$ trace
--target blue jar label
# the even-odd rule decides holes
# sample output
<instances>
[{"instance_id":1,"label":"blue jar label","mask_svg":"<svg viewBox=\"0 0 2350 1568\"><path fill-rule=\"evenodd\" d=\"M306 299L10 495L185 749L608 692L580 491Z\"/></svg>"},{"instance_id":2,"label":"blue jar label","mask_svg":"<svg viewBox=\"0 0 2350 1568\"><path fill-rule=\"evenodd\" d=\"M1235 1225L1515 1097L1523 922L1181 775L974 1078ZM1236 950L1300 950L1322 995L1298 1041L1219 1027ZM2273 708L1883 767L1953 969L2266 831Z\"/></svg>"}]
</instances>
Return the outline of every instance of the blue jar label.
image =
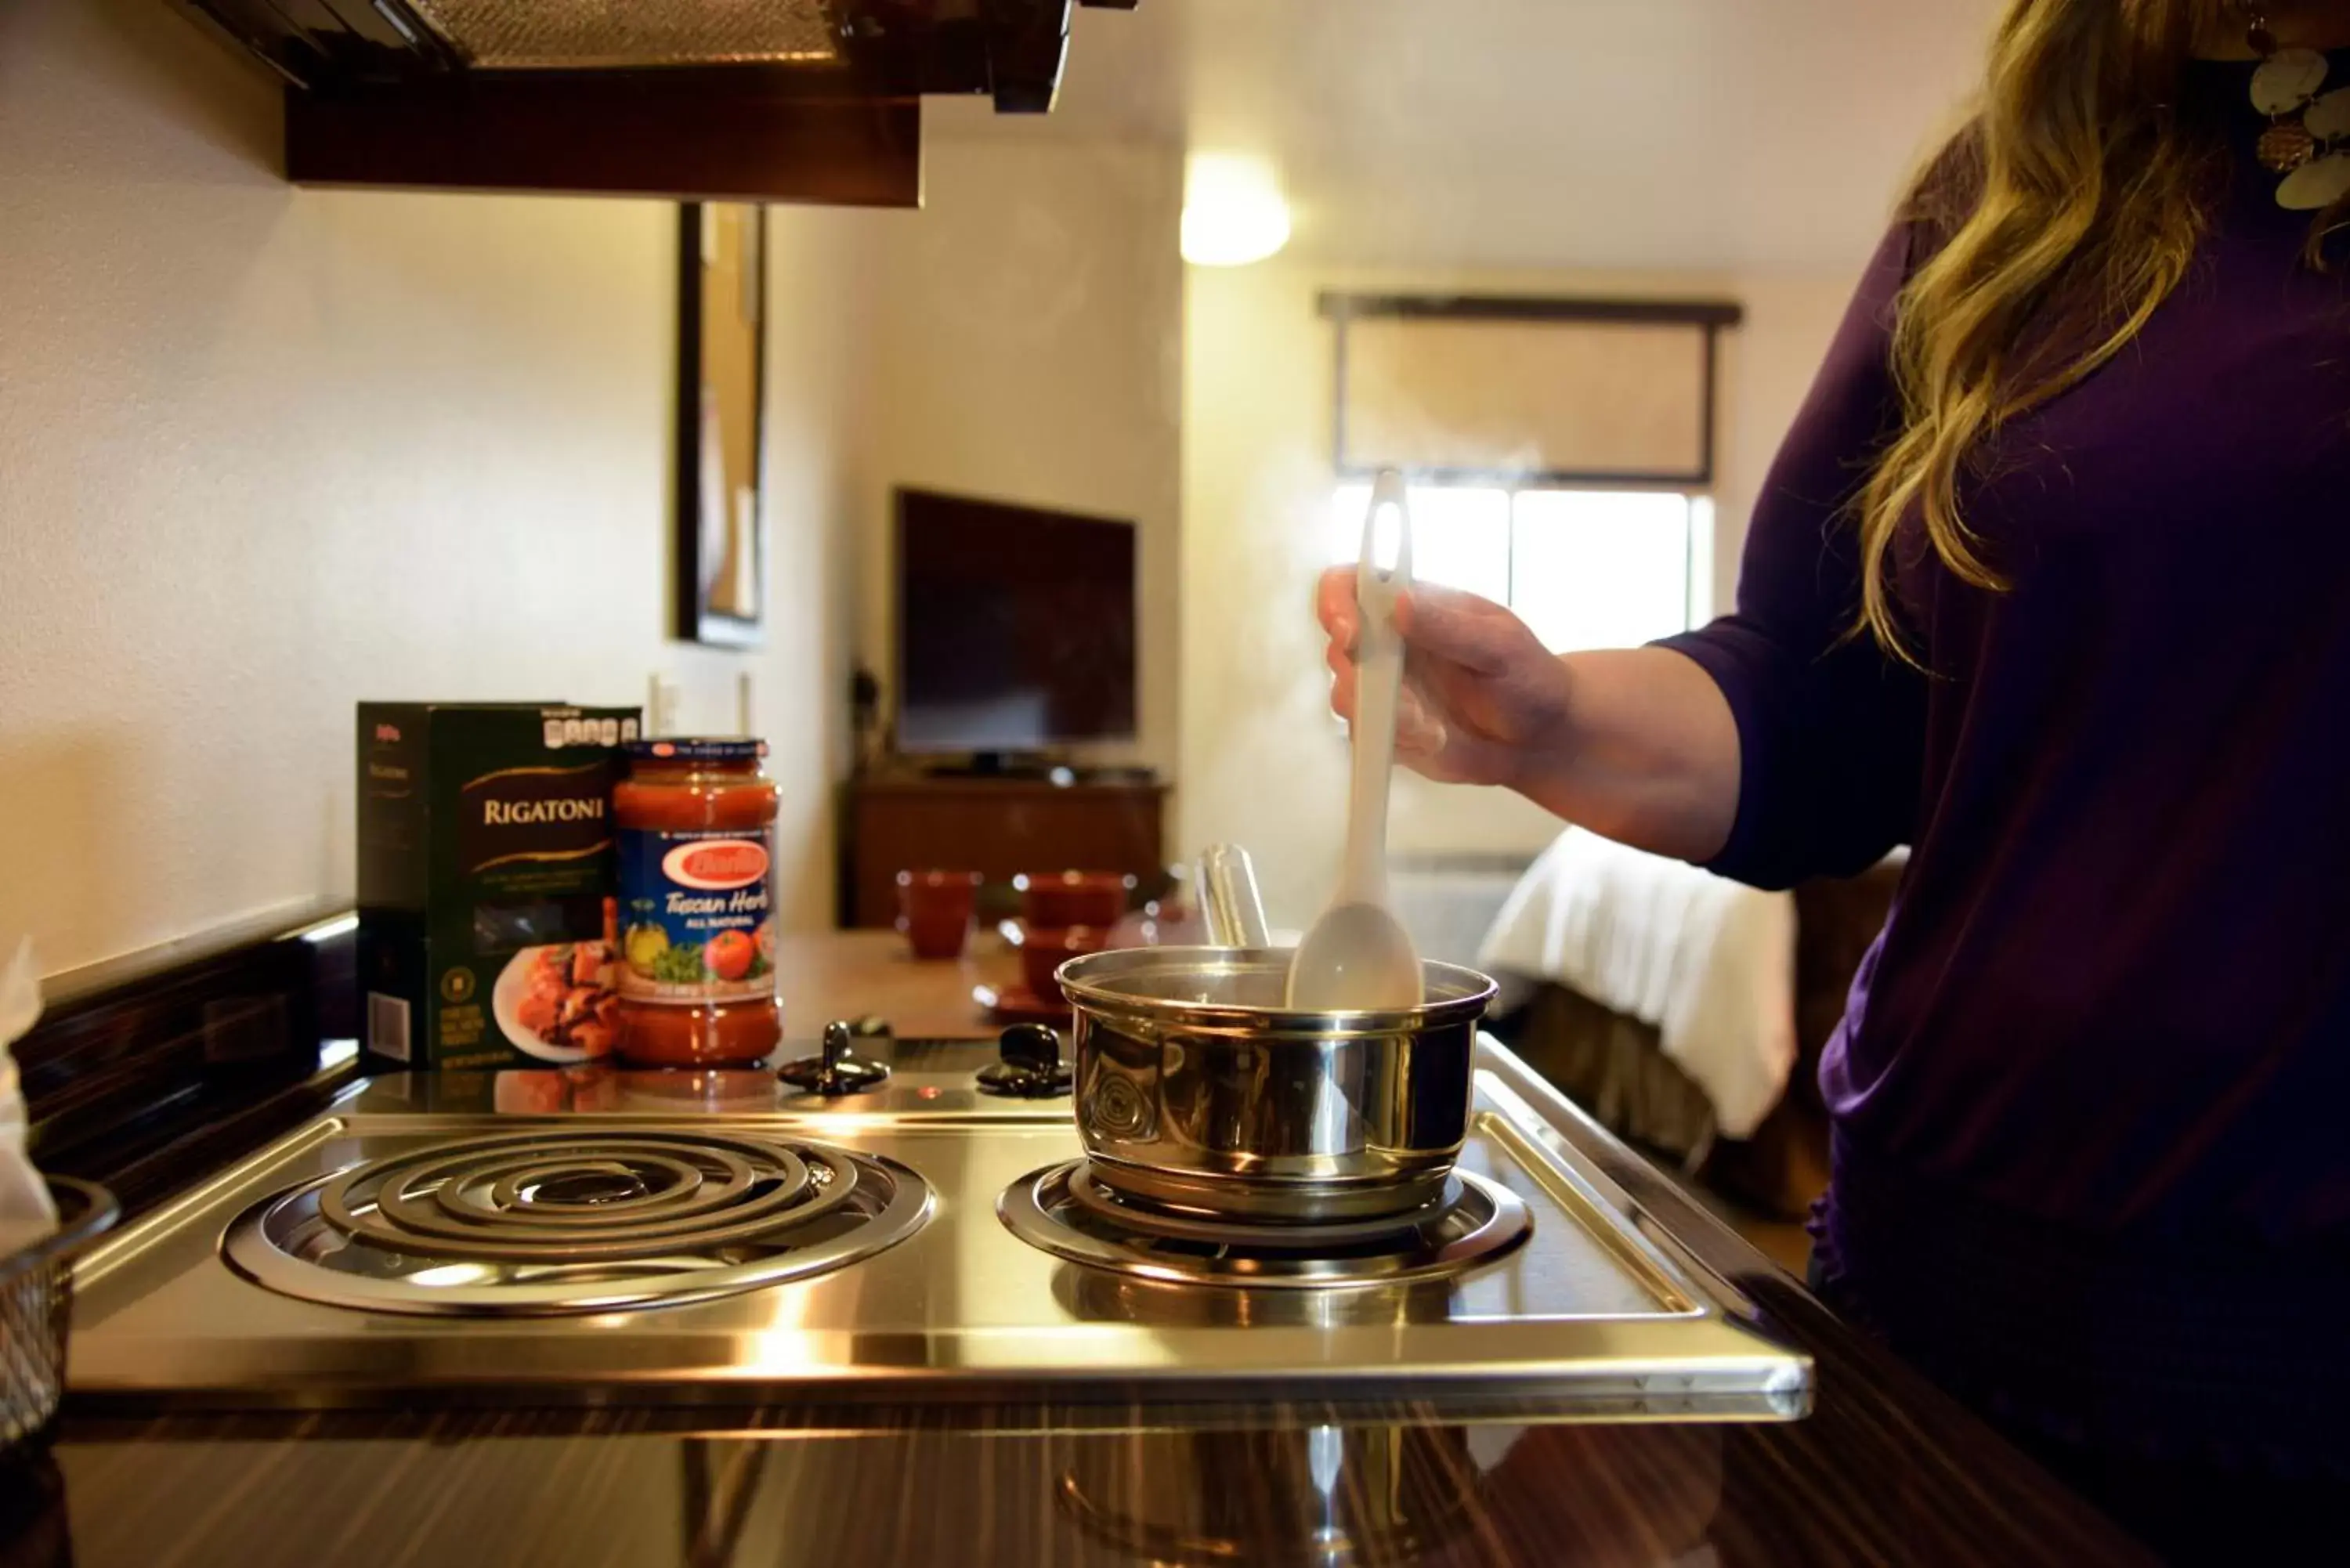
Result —
<instances>
[{"instance_id":1,"label":"blue jar label","mask_svg":"<svg viewBox=\"0 0 2350 1568\"><path fill-rule=\"evenodd\" d=\"M621 958L619 992L633 1001L695 1004L764 998L774 994L771 857L764 836L723 829L623 829L618 834Z\"/></svg>"}]
</instances>

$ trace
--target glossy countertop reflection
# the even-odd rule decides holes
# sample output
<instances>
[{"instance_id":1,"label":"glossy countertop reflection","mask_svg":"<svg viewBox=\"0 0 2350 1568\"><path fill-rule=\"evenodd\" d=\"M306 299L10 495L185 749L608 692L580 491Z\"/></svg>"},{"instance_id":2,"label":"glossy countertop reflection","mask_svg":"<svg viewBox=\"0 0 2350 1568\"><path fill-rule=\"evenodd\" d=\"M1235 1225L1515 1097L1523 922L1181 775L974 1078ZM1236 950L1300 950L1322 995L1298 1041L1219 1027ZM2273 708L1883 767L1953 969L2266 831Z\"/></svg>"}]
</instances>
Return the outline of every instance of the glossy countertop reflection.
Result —
<instances>
[{"instance_id":1,"label":"glossy countertop reflection","mask_svg":"<svg viewBox=\"0 0 2350 1568\"><path fill-rule=\"evenodd\" d=\"M2129 1542L1986 1432L1905 1378L1863 1361L1835 1361L1819 1413L1798 1423L1545 1425L1537 1420L1449 1425L1406 1402L1338 1426L1313 1408L1271 1406L1234 1413L1224 1429L1107 1431L990 1429L988 1410L907 1410L897 1430L832 1427L821 1410L764 1409L737 1415L510 1411L68 1419L5 1562L98 1565L376 1563L772 1565L1211 1563L1565 1564L2106 1563L2147 1561Z\"/></svg>"}]
</instances>

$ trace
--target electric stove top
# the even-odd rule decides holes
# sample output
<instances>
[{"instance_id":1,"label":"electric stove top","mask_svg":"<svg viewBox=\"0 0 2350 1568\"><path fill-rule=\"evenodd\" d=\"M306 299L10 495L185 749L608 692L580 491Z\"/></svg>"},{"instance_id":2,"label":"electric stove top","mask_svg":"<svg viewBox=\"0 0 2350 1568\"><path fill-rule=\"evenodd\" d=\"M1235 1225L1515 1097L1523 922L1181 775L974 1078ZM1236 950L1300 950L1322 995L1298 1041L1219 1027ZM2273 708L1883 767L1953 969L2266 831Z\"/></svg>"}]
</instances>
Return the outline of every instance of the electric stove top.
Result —
<instances>
[{"instance_id":1,"label":"electric stove top","mask_svg":"<svg viewBox=\"0 0 2350 1568\"><path fill-rule=\"evenodd\" d=\"M984 1042L878 1047L890 1075L862 1093L803 1094L767 1073L634 1074L595 1069L382 1076L352 1087L320 1117L127 1229L80 1263L68 1386L78 1406L406 1407L433 1402L738 1404L789 1399L845 1407L983 1400L1004 1412L1146 1407L1180 1423L1182 1408L1263 1397L1363 1404L1408 1398L1451 1417L1786 1419L1809 1410L1810 1360L1775 1339L1747 1301L1679 1245L1560 1130L1571 1110L1504 1048L1480 1044L1473 1133L1453 1181L1421 1211L1332 1225L1237 1225L1135 1207L1088 1178L1065 1097L990 1094L978 1077L998 1056Z\"/></svg>"}]
</instances>

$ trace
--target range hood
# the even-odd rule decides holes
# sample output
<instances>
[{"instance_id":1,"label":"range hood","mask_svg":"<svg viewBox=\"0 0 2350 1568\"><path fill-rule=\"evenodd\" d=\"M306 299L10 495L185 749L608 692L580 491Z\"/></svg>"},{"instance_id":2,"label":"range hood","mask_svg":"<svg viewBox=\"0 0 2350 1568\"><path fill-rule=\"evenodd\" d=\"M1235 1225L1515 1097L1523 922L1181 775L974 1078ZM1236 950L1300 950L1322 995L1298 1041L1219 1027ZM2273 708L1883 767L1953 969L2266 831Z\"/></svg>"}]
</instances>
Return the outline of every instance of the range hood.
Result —
<instances>
[{"instance_id":1,"label":"range hood","mask_svg":"<svg viewBox=\"0 0 2350 1568\"><path fill-rule=\"evenodd\" d=\"M287 176L295 182L910 206L920 200L920 99L929 94L989 95L999 113L1040 114L1053 108L1066 65L1073 0L187 0L190 5L286 80ZM1131 10L1137 0L1074 0L1076 4Z\"/></svg>"}]
</instances>

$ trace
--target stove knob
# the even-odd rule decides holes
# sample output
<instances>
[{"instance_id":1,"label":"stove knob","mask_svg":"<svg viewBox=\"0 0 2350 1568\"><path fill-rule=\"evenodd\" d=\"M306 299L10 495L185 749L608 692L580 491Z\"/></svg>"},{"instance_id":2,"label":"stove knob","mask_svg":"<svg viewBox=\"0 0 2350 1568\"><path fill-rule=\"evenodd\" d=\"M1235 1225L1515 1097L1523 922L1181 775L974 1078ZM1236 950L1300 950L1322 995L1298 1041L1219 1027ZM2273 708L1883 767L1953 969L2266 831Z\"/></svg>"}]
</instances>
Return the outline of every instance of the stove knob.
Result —
<instances>
[{"instance_id":1,"label":"stove knob","mask_svg":"<svg viewBox=\"0 0 2350 1568\"><path fill-rule=\"evenodd\" d=\"M890 1071L885 1064L860 1058L854 1054L855 1032L849 1023L837 1021L825 1025L818 1056L797 1059L785 1064L777 1074L782 1081L804 1091L830 1097L871 1090L886 1081Z\"/></svg>"},{"instance_id":2,"label":"stove knob","mask_svg":"<svg viewBox=\"0 0 2350 1568\"><path fill-rule=\"evenodd\" d=\"M981 1070L978 1075L982 1087L993 1093L1027 1097L1046 1097L1070 1093L1074 1070L1062 1059L1060 1036L1052 1027L1038 1023L1023 1023L1004 1030L999 1040L999 1061Z\"/></svg>"},{"instance_id":3,"label":"stove knob","mask_svg":"<svg viewBox=\"0 0 2350 1568\"><path fill-rule=\"evenodd\" d=\"M1014 1025L1003 1032L999 1043L1000 1056L1003 1062L1047 1075L1056 1074L1061 1068L1061 1044L1057 1031L1047 1025L1031 1023Z\"/></svg>"}]
</instances>

